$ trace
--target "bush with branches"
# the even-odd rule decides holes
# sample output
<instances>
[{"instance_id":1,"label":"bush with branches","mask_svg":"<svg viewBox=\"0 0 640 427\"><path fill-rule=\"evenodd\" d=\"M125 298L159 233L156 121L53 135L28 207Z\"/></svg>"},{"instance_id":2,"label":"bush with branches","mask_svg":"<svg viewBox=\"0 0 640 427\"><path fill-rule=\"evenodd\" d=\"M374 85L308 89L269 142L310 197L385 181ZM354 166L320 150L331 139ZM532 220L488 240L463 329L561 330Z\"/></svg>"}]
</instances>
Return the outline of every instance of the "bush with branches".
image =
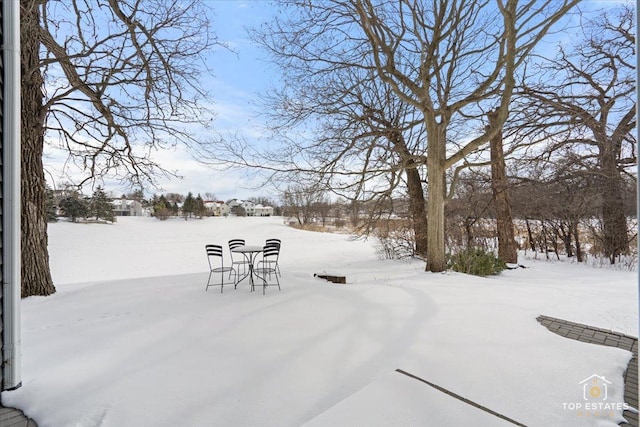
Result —
<instances>
[{"instance_id":1,"label":"bush with branches","mask_svg":"<svg viewBox=\"0 0 640 427\"><path fill-rule=\"evenodd\" d=\"M469 248L465 250L448 256L448 269L459 272L480 276L497 275L506 268L505 263L498 258L492 253L479 248Z\"/></svg>"}]
</instances>

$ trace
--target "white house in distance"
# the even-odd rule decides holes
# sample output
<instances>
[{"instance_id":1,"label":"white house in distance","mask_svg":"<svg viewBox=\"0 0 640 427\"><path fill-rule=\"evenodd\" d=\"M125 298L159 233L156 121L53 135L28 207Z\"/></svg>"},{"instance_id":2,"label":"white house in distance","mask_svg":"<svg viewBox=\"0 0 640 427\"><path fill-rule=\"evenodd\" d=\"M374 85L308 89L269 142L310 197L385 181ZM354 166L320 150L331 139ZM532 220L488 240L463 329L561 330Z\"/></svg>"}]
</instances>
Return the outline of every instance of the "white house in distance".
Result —
<instances>
[{"instance_id":1,"label":"white house in distance","mask_svg":"<svg viewBox=\"0 0 640 427\"><path fill-rule=\"evenodd\" d=\"M143 216L143 208L141 203L135 200L131 200L123 198L119 199L115 199L111 202L113 207L113 211L115 216Z\"/></svg>"},{"instance_id":2,"label":"white house in distance","mask_svg":"<svg viewBox=\"0 0 640 427\"><path fill-rule=\"evenodd\" d=\"M233 199L227 202L227 203L230 208L231 211L233 212L235 208L239 207L243 208L246 216L253 216L254 210L254 203L249 201L246 201L238 199Z\"/></svg>"},{"instance_id":3,"label":"white house in distance","mask_svg":"<svg viewBox=\"0 0 640 427\"><path fill-rule=\"evenodd\" d=\"M214 216L229 216L231 208L223 201L205 201L204 204L205 208Z\"/></svg>"},{"instance_id":4,"label":"white house in distance","mask_svg":"<svg viewBox=\"0 0 640 427\"><path fill-rule=\"evenodd\" d=\"M270 206L265 206L261 204L257 204L254 208L254 215L257 216L272 216L274 213L274 208Z\"/></svg>"},{"instance_id":5,"label":"white house in distance","mask_svg":"<svg viewBox=\"0 0 640 427\"><path fill-rule=\"evenodd\" d=\"M268 206L264 206L250 201L246 201L237 199L233 199L228 202L229 209L232 210L237 207L241 207L244 209L246 216L272 216L274 212L273 207Z\"/></svg>"}]
</instances>

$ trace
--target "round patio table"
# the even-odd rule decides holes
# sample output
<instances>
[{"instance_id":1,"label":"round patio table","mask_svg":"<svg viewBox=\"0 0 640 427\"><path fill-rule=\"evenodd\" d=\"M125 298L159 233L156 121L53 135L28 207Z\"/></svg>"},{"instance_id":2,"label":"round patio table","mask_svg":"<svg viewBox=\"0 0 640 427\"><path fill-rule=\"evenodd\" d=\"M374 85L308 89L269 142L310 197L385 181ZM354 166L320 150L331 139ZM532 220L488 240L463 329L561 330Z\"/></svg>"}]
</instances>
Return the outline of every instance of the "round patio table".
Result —
<instances>
[{"instance_id":1,"label":"round patio table","mask_svg":"<svg viewBox=\"0 0 640 427\"><path fill-rule=\"evenodd\" d=\"M248 277L251 285L251 291L254 291L254 276L258 277L254 272L254 263L256 258L258 254L263 252L264 248L263 246L244 245L235 248L231 250L231 252L240 253L244 255L248 261L249 271L243 276L239 278L235 286L236 288L238 283Z\"/></svg>"}]
</instances>

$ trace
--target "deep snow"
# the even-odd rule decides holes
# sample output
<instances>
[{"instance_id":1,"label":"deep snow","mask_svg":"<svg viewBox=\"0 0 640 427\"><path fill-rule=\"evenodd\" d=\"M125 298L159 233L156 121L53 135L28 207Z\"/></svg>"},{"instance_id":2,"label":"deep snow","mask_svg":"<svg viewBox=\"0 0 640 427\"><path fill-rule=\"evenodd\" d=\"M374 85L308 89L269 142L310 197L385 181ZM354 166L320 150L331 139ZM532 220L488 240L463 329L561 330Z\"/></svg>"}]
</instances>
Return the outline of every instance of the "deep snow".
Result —
<instances>
[{"instance_id":1,"label":"deep snow","mask_svg":"<svg viewBox=\"0 0 640 427\"><path fill-rule=\"evenodd\" d=\"M174 219L162 222L152 218L121 218L113 225L57 223L49 225L50 265L58 292L50 297L32 297L22 301L22 388L2 394L3 404L20 407L41 426L447 426L496 426L509 424L394 370L405 370L528 426L615 426L621 419L621 411L580 414L568 404L585 403L580 382L595 373L609 379L607 402L622 402L624 373L631 354L619 349L582 343L552 334L535 320L543 314L638 336L638 274L558 262L521 259L528 268L506 271L497 277L481 278L455 273L425 273L423 262L379 260L372 241L355 241L344 235L301 231L285 226L282 218L232 218ZM282 291L274 287L251 293L247 284L204 291L208 268L204 252L205 243L223 244L233 237L245 238L248 244L261 244L268 236L283 239L280 262ZM312 276L323 270L347 275L347 285L331 284Z\"/></svg>"}]
</instances>

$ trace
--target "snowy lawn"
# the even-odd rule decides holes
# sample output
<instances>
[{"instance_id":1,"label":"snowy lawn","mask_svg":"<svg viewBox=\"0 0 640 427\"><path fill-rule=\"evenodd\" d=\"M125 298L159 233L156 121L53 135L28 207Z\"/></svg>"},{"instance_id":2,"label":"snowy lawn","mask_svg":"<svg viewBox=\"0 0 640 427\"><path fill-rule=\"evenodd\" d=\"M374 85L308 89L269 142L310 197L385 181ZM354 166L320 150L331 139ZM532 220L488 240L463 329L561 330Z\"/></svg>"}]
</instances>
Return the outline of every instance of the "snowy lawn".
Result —
<instances>
[{"instance_id":1,"label":"snowy lawn","mask_svg":"<svg viewBox=\"0 0 640 427\"><path fill-rule=\"evenodd\" d=\"M113 225L56 223L49 226L51 269L58 292L52 296L27 298L22 305L23 386L15 391L2 393L2 403L21 408L41 426L226 426L495 426L511 424L394 370L402 369L527 426L616 426L623 412L580 413L571 406L584 401L581 381L595 373L609 380L607 403L623 402L623 373L632 354L619 349L583 343L557 336L538 324L536 317L543 314L638 336L637 273L592 268L567 263L521 260L529 268L507 271L496 277L481 278L455 273L425 274L423 262L378 260L372 242L354 241L343 235L306 232L286 227L281 217L157 221L152 218L121 218ZM203 248L206 243L223 244L235 237L245 238L248 244L262 244L268 236L283 239L280 261L282 292L273 287L251 293L244 281L235 289L204 288L209 271ZM325 270L347 276L347 285L331 284L312 276Z\"/></svg>"}]
</instances>

